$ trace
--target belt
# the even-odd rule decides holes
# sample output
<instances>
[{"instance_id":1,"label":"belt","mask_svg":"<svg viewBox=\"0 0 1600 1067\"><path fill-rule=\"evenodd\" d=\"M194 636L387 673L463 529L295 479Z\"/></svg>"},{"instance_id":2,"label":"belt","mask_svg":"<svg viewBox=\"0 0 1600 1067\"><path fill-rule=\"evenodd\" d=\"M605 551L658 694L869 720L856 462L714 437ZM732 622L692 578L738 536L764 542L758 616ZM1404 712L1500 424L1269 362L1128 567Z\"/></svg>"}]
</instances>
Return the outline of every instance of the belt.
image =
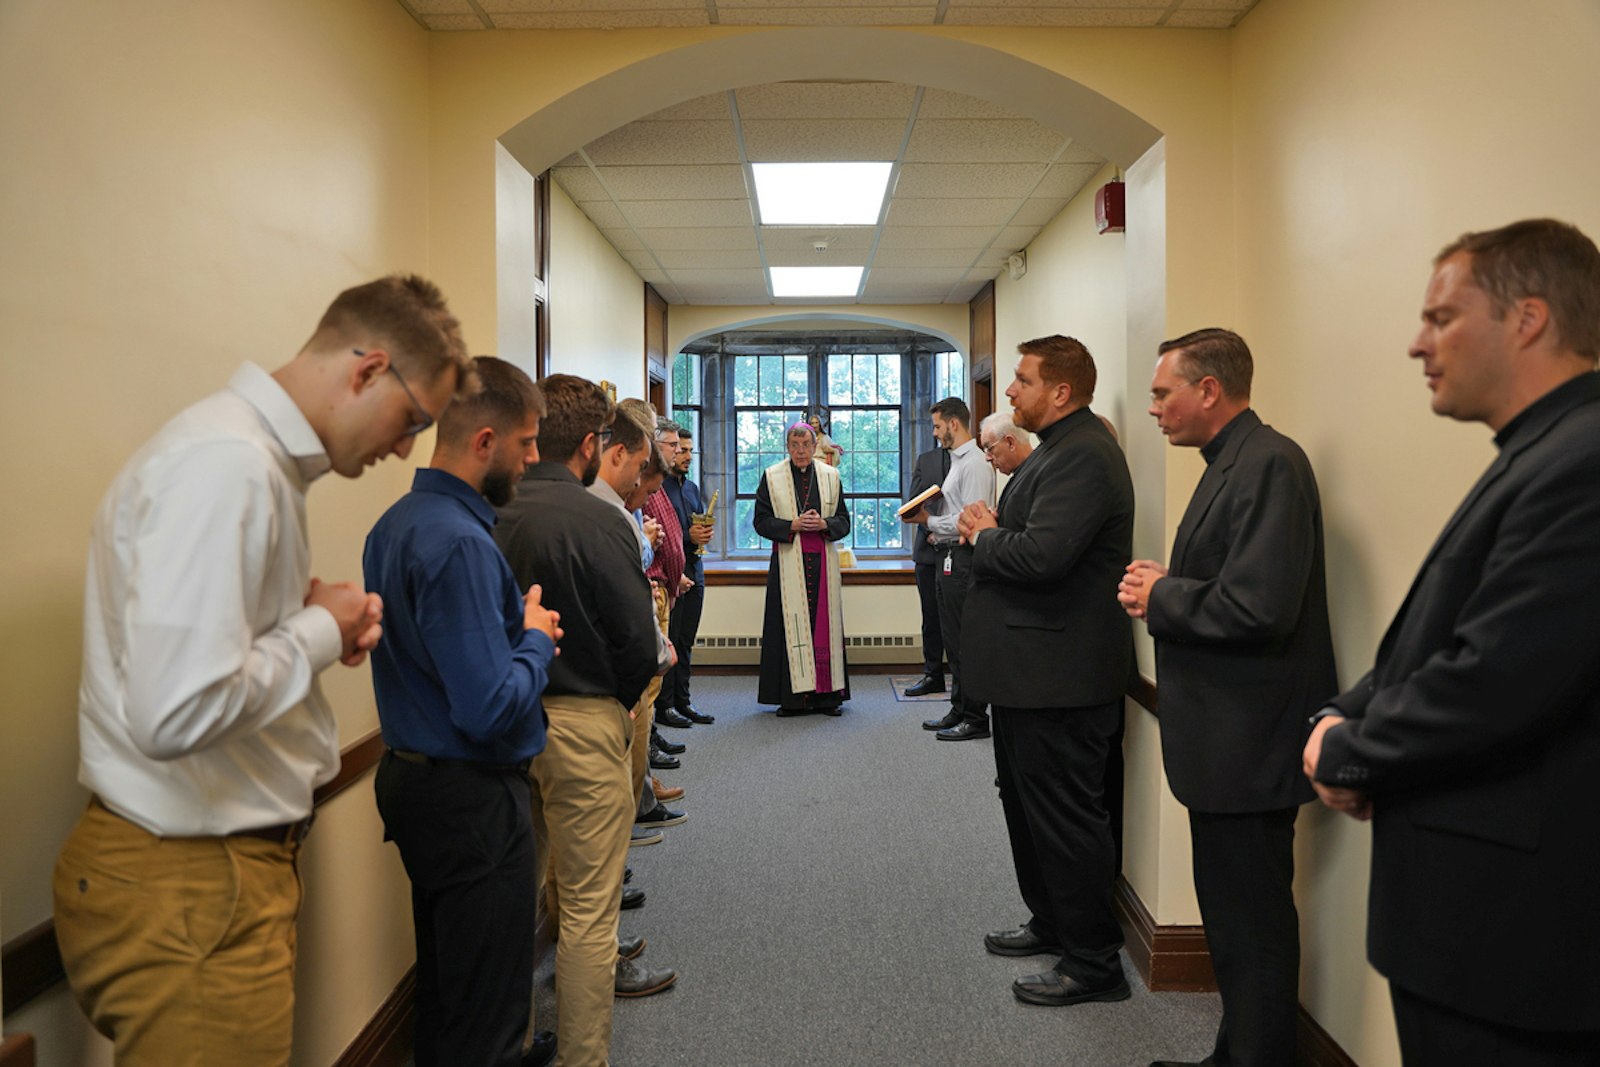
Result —
<instances>
[{"instance_id":1,"label":"belt","mask_svg":"<svg viewBox=\"0 0 1600 1067\"><path fill-rule=\"evenodd\" d=\"M288 846L300 844L308 834L315 817L314 813L302 819L293 822L271 826L234 831L226 836L233 837L250 837L262 839Z\"/></svg>"},{"instance_id":2,"label":"belt","mask_svg":"<svg viewBox=\"0 0 1600 1067\"><path fill-rule=\"evenodd\" d=\"M504 771L525 774L530 769L532 757L516 763L496 763L485 761L464 760L433 757L425 754L400 750L391 749L387 750L389 754L403 761L422 766L477 769L481 770Z\"/></svg>"}]
</instances>

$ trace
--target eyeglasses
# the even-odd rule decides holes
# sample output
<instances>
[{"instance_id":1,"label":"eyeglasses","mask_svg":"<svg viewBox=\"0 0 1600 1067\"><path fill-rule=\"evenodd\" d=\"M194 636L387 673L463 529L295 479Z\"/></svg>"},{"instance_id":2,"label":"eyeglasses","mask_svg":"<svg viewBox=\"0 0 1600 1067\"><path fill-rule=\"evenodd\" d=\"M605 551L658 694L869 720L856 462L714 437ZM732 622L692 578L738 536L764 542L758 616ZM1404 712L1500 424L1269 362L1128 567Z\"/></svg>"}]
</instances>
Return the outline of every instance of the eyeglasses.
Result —
<instances>
[{"instance_id":1,"label":"eyeglasses","mask_svg":"<svg viewBox=\"0 0 1600 1067\"><path fill-rule=\"evenodd\" d=\"M993 455L995 451L1003 444L1005 439L1003 438L981 446L983 452L987 455Z\"/></svg>"},{"instance_id":2,"label":"eyeglasses","mask_svg":"<svg viewBox=\"0 0 1600 1067\"><path fill-rule=\"evenodd\" d=\"M393 374L413 406L420 413L420 417L407 428L401 436L405 437L413 437L435 425L435 419L419 401L395 366L391 361L386 368ZM365 350L351 349L359 357L363 357L367 354Z\"/></svg>"}]
</instances>

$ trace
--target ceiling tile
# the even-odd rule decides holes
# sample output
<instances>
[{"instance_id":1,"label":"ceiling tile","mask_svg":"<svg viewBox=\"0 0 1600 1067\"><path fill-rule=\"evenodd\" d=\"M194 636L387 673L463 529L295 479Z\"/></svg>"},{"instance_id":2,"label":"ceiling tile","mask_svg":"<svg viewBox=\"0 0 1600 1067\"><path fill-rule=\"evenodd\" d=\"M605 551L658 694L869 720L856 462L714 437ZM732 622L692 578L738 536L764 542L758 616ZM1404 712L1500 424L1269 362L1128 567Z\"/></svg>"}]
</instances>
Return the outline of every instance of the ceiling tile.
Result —
<instances>
[{"instance_id":1,"label":"ceiling tile","mask_svg":"<svg viewBox=\"0 0 1600 1067\"><path fill-rule=\"evenodd\" d=\"M483 23L477 19L469 0L408 0L406 5L417 15L435 15L453 13L471 15L481 29Z\"/></svg>"},{"instance_id":2,"label":"ceiling tile","mask_svg":"<svg viewBox=\"0 0 1600 1067\"><path fill-rule=\"evenodd\" d=\"M1102 164L1091 163L1089 164L1059 164L1050 168L1049 172L1034 191L1033 195L1043 197L1054 197L1070 199L1100 170Z\"/></svg>"},{"instance_id":3,"label":"ceiling tile","mask_svg":"<svg viewBox=\"0 0 1600 1067\"><path fill-rule=\"evenodd\" d=\"M945 302L957 304L971 302L986 282L977 280L964 280L948 294Z\"/></svg>"},{"instance_id":4,"label":"ceiling tile","mask_svg":"<svg viewBox=\"0 0 1600 1067\"><path fill-rule=\"evenodd\" d=\"M685 290L724 287L749 290L758 286L765 293L764 275L757 271L729 269L677 269L668 272L675 282Z\"/></svg>"},{"instance_id":5,"label":"ceiling tile","mask_svg":"<svg viewBox=\"0 0 1600 1067\"><path fill-rule=\"evenodd\" d=\"M891 201L887 224L893 226L987 226L992 231L1007 223L1018 206L1018 199L984 198L909 198L896 196Z\"/></svg>"},{"instance_id":6,"label":"ceiling tile","mask_svg":"<svg viewBox=\"0 0 1600 1067\"><path fill-rule=\"evenodd\" d=\"M775 267L865 266L869 250L860 248L848 249L831 248L820 255L808 249L778 249L766 248L767 265Z\"/></svg>"},{"instance_id":7,"label":"ceiling tile","mask_svg":"<svg viewBox=\"0 0 1600 1067\"><path fill-rule=\"evenodd\" d=\"M1247 11L1254 7L1258 0L1181 0L1179 11L1216 10Z\"/></svg>"},{"instance_id":8,"label":"ceiling tile","mask_svg":"<svg viewBox=\"0 0 1600 1067\"><path fill-rule=\"evenodd\" d=\"M895 227L885 226L879 249L934 249L956 247L971 247L975 249L988 245L997 231L992 227Z\"/></svg>"},{"instance_id":9,"label":"ceiling tile","mask_svg":"<svg viewBox=\"0 0 1600 1067\"><path fill-rule=\"evenodd\" d=\"M481 19L475 14L462 15L458 14L419 14L419 19L429 30L444 31L466 31L486 29Z\"/></svg>"},{"instance_id":10,"label":"ceiling tile","mask_svg":"<svg viewBox=\"0 0 1600 1067\"><path fill-rule=\"evenodd\" d=\"M708 165L704 166L607 166L598 168L601 177L617 200L707 199L727 199L747 196L742 167L735 165Z\"/></svg>"},{"instance_id":11,"label":"ceiling tile","mask_svg":"<svg viewBox=\"0 0 1600 1067\"><path fill-rule=\"evenodd\" d=\"M1164 25L1170 28L1191 28L1224 29L1231 27L1240 16L1238 12L1233 10L1186 10L1180 9L1169 16Z\"/></svg>"},{"instance_id":12,"label":"ceiling tile","mask_svg":"<svg viewBox=\"0 0 1600 1067\"><path fill-rule=\"evenodd\" d=\"M819 9L811 8L748 8L729 10L719 5L719 22L724 25L841 26L933 25L937 5L929 4L914 7L851 7Z\"/></svg>"},{"instance_id":13,"label":"ceiling tile","mask_svg":"<svg viewBox=\"0 0 1600 1067\"><path fill-rule=\"evenodd\" d=\"M928 87L924 92L922 103L918 113L919 121L926 119L1015 119L1016 115L999 105L967 95Z\"/></svg>"},{"instance_id":14,"label":"ceiling tile","mask_svg":"<svg viewBox=\"0 0 1600 1067\"><path fill-rule=\"evenodd\" d=\"M695 98L675 104L646 116L645 121L671 121L704 119L728 121L730 117L726 92L721 92Z\"/></svg>"},{"instance_id":15,"label":"ceiling tile","mask_svg":"<svg viewBox=\"0 0 1600 1067\"><path fill-rule=\"evenodd\" d=\"M585 151L596 166L658 164L687 165L691 164L740 163L738 147L730 122L708 120L667 121L634 121L586 145Z\"/></svg>"},{"instance_id":16,"label":"ceiling tile","mask_svg":"<svg viewBox=\"0 0 1600 1067\"><path fill-rule=\"evenodd\" d=\"M879 250L873 262L873 272L888 268L957 268L964 270L971 268L979 255L980 248L926 249L888 248Z\"/></svg>"},{"instance_id":17,"label":"ceiling tile","mask_svg":"<svg viewBox=\"0 0 1600 1067\"><path fill-rule=\"evenodd\" d=\"M1116 9L1087 9L1060 7L1020 8L1002 9L964 5L958 0L952 0L945 25L984 25L1022 27L1155 27L1164 11L1165 7Z\"/></svg>"},{"instance_id":18,"label":"ceiling tile","mask_svg":"<svg viewBox=\"0 0 1600 1067\"><path fill-rule=\"evenodd\" d=\"M587 167L581 156L575 151L562 159L552 166L555 168Z\"/></svg>"},{"instance_id":19,"label":"ceiling tile","mask_svg":"<svg viewBox=\"0 0 1600 1067\"><path fill-rule=\"evenodd\" d=\"M1004 253L1025 249L1039 233L1039 227L1010 226L1004 229L994 243L994 247Z\"/></svg>"},{"instance_id":20,"label":"ceiling tile","mask_svg":"<svg viewBox=\"0 0 1600 1067\"><path fill-rule=\"evenodd\" d=\"M577 206L599 230L625 228L628 223L621 212L614 203L608 200L577 201Z\"/></svg>"},{"instance_id":21,"label":"ceiling tile","mask_svg":"<svg viewBox=\"0 0 1600 1067\"><path fill-rule=\"evenodd\" d=\"M957 283L967 274L966 267L937 269L931 268L884 268L874 267L868 278L868 285L912 285L934 287L943 286L947 288Z\"/></svg>"},{"instance_id":22,"label":"ceiling tile","mask_svg":"<svg viewBox=\"0 0 1600 1067\"><path fill-rule=\"evenodd\" d=\"M552 172L556 183L575 202L606 200L610 199L604 188L587 166L581 167L556 167Z\"/></svg>"},{"instance_id":23,"label":"ceiling tile","mask_svg":"<svg viewBox=\"0 0 1600 1067\"><path fill-rule=\"evenodd\" d=\"M601 229L602 236L616 249L626 255L630 252L644 249L648 246L633 231L625 227L612 229Z\"/></svg>"},{"instance_id":24,"label":"ceiling tile","mask_svg":"<svg viewBox=\"0 0 1600 1067\"><path fill-rule=\"evenodd\" d=\"M820 237L829 241L829 251L864 251L870 248L876 232L876 227L832 227L766 226L761 228L762 245L769 253L794 251L814 255L813 242Z\"/></svg>"},{"instance_id":25,"label":"ceiling tile","mask_svg":"<svg viewBox=\"0 0 1600 1067\"><path fill-rule=\"evenodd\" d=\"M1119 10L1142 8L1154 8L1163 11L1174 5L1168 0L951 0L951 7L975 7L1001 9L1057 8ZM1253 0L1237 0L1237 2L1253 2Z\"/></svg>"},{"instance_id":26,"label":"ceiling tile","mask_svg":"<svg viewBox=\"0 0 1600 1067\"><path fill-rule=\"evenodd\" d=\"M546 29L601 29L698 27L710 24L708 14L704 7L684 10L620 11L588 11L517 14L500 14L491 16L496 28L506 30Z\"/></svg>"},{"instance_id":27,"label":"ceiling tile","mask_svg":"<svg viewBox=\"0 0 1600 1067\"><path fill-rule=\"evenodd\" d=\"M1013 197L1020 199L1030 194L1044 172L1043 166L1029 164L958 164L908 163L901 169L895 196L975 198Z\"/></svg>"},{"instance_id":28,"label":"ceiling tile","mask_svg":"<svg viewBox=\"0 0 1600 1067\"><path fill-rule=\"evenodd\" d=\"M753 162L780 162L894 160L898 155L906 124L904 120L886 119L869 120L807 119L783 121L762 119L742 121L748 158Z\"/></svg>"},{"instance_id":29,"label":"ceiling tile","mask_svg":"<svg viewBox=\"0 0 1600 1067\"><path fill-rule=\"evenodd\" d=\"M627 217L635 226L657 228L682 227L736 227L753 225L752 210L748 199L722 199L718 200L650 200L628 201L623 205Z\"/></svg>"},{"instance_id":30,"label":"ceiling tile","mask_svg":"<svg viewBox=\"0 0 1600 1067\"><path fill-rule=\"evenodd\" d=\"M759 254L753 247L748 250L658 249L656 255L661 265L670 271L681 269L740 269L758 271L762 268Z\"/></svg>"},{"instance_id":31,"label":"ceiling tile","mask_svg":"<svg viewBox=\"0 0 1600 1067\"><path fill-rule=\"evenodd\" d=\"M753 86L737 90L736 94L741 120L762 119L826 118L837 119L870 118L897 118L903 121L908 116L915 93L915 87L897 83L867 82L833 83L804 83L788 82Z\"/></svg>"},{"instance_id":32,"label":"ceiling tile","mask_svg":"<svg viewBox=\"0 0 1600 1067\"><path fill-rule=\"evenodd\" d=\"M1025 201L1011 223L1018 226L1043 227L1053 220L1065 207L1069 201L1065 198L1051 197L1034 197Z\"/></svg>"},{"instance_id":33,"label":"ceiling tile","mask_svg":"<svg viewBox=\"0 0 1600 1067\"><path fill-rule=\"evenodd\" d=\"M920 115L907 146L905 158L908 162L970 163L1049 162L1068 139L1063 135L1026 119L1001 120L993 119L923 119Z\"/></svg>"},{"instance_id":34,"label":"ceiling tile","mask_svg":"<svg viewBox=\"0 0 1600 1067\"><path fill-rule=\"evenodd\" d=\"M698 6L703 12L704 2L697 4L692 0L475 0L478 7L493 15L508 13L592 12L625 10L632 11L656 11L686 9Z\"/></svg>"},{"instance_id":35,"label":"ceiling tile","mask_svg":"<svg viewBox=\"0 0 1600 1067\"><path fill-rule=\"evenodd\" d=\"M658 251L690 249L722 250L755 249L757 245L753 227L735 228L641 228L637 230L637 241L643 241L645 245Z\"/></svg>"},{"instance_id":36,"label":"ceiling tile","mask_svg":"<svg viewBox=\"0 0 1600 1067\"><path fill-rule=\"evenodd\" d=\"M1092 163L1098 166L1102 165L1106 162L1105 158L1094 151L1087 145L1075 141L1068 145L1057 162L1061 164L1084 163Z\"/></svg>"}]
</instances>

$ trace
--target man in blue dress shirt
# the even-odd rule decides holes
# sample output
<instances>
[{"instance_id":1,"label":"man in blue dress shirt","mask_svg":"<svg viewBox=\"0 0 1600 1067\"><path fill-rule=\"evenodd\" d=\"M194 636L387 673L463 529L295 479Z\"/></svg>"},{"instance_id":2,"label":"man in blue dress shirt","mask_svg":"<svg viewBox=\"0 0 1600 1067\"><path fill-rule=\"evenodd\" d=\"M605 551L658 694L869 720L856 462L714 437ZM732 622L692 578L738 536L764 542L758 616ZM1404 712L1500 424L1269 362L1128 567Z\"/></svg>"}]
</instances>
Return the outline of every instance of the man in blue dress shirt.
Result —
<instances>
[{"instance_id":1,"label":"man in blue dress shirt","mask_svg":"<svg viewBox=\"0 0 1600 1067\"><path fill-rule=\"evenodd\" d=\"M417 957L415 1063L420 1067L442 1064L508 1067L549 1060L554 1040L544 1034L524 1061L522 1044L529 1025L535 932L535 851L527 773L531 759L545 748L545 715L540 702L560 631L557 614L542 607L537 584L523 596L489 531L497 520L493 507L510 502L525 468L538 460L537 437L545 405L539 389L521 370L495 358L473 360L479 387L450 406L442 416L430 468L417 471L411 492L390 508L369 534L363 562L367 587L384 598L387 633L373 656L373 678L386 748L376 774L376 795L387 838L396 842L411 883Z\"/></svg>"}]
</instances>

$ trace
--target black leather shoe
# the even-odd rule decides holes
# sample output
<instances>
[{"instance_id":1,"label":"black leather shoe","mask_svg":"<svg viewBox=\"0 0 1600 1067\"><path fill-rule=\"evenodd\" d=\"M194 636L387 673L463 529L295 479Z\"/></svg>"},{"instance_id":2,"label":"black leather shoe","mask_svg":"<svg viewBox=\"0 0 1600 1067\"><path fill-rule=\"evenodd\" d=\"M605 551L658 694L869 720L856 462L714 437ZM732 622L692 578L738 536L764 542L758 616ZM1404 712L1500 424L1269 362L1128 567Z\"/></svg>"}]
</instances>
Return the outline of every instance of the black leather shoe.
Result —
<instances>
[{"instance_id":1,"label":"black leather shoe","mask_svg":"<svg viewBox=\"0 0 1600 1067\"><path fill-rule=\"evenodd\" d=\"M663 805L658 803L651 811L636 817L635 824L641 826L655 828L677 825L686 821L687 817L686 813L669 809Z\"/></svg>"},{"instance_id":2,"label":"black leather shoe","mask_svg":"<svg viewBox=\"0 0 1600 1067\"><path fill-rule=\"evenodd\" d=\"M677 975L672 969L651 970L631 960L619 959L617 963L614 984L615 995L619 997L639 997L648 996L666 989L676 981Z\"/></svg>"},{"instance_id":3,"label":"black leather shoe","mask_svg":"<svg viewBox=\"0 0 1600 1067\"><path fill-rule=\"evenodd\" d=\"M905 690L907 697L917 697L934 694L941 694L947 692L944 677L930 674L926 674L914 685L909 687Z\"/></svg>"},{"instance_id":4,"label":"black leather shoe","mask_svg":"<svg viewBox=\"0 0 1600 1067\"><path fill-rule=\"evenodd\" d=\"M941 718L925 720L922 724L923 730L936 731L948 729L962 723L962 715L953 708Z\"/></svg>"},{"instance_id":5,"label":"black leather shoe","mask_svg":"<svg viewBox=\"0 0 1600 1067\"><path fill-rule=\"evenodd\" d=\"M993 954L1014 957L1049 954L1060 955L1063 951L1061 946L1053 944L1038 936L1028 924L1016 929L995 931L985 935L983 940L986 950Z\"/></svg>"},{"instance_id":6,"label":"black leather shoe","mask_svg":"<svg viewBox=\"0 0 1600 1067\"><path fill-rule=\"evenodd\" d=\"M813 709L801 707L780 706L776 711L777 717L796 717L806 715Z\"/></svg>"},{"instance_id":7,"label":"black leather shoe","mask_svg":"<svg viewBox=\"0 0 1600 1067\"><path fill-rule=\"evenodd\" d=\"M535 1034L531 1045L520 1060L520 1067L546 1067L553 1062L557 1051L557 1039L554 1031L542 1030Z\"/></svg>"},{"instance_id":8,"label":"black leather shoe","mask_svg":"<svg viewBox=\"0 0 1600 1067\"><path fill-rule=\"evenodd\" d=\"M1072 977L1052 971L1041 974L1030 975L1014 980L1012 987L1013 993L1020 1001L1047 1006L1065 1006L1088 1002L1106 1002L1127 1000L1132 994L1124 976L1118 975L1111 984L1095 987L1085 986Z\"/></svg>"},{"instance_id":9,"label":"black leather shoe","mask_svg":"<svg viewBox=\"0 0 1600 1067\"><path fill-rule=\"evenodd\" d=\"M692 707L676 708L677 713L697 724L711 724L715 722L715 717L701 713Z\"/></svg>"},{"instance_id":10,"label":"black leather shoe","mask_svg":"<svg viewBox=\"0 0 1600 1067\"><path fill-rule=\"evenodd\" d=\"M623 879L624 884L630 883L633 875L632 868L626 865L625 868Z\"/></svg>"},{"instance_id":11,"label":"black leather shoe","mask_svg":"<svg viewBox=\"0 0 1600 1067\"><path fill-rule=\"evenodd\" d=\"M945 741L963 741L990 737L991 733L987 725L969 721L963 721L952 727L937 731L935 735L938 740Z\"/></svg>"},{"instance_id":12,"label":"black leather shoe","mask_svg":"<svg viewBox=\"0 0 1600 1067\"><path fill-rule=\"evenodd\" d=\"M675 728L689 728L693 726L693 722L672 709L662 709L655 712L655 720L657 724Z\"/></svg>"},{"instance_id":13,"label":"black leather shoe","mask_svg":"<svg viewBox=\"0 0 1600 1067\"><path fill-rule=\"evenodd\" d=\"M618 954L620 958L630 960L636 959L644 950L647 942L643 936L628 938L618 937Z\"/></svg>"},{"instance_id":14,"label":"black leather shoe","mask_svg":"<svg viewBox=\"0 0 1600 1067\"><path fill-rule=\"evenodd\" d=\"M684 744L670 741L664 738L660 738L655 742L655 747L661 752L670 755L677 755L686 751L687 746Z\"/></svg>"},{"instance_id":15,"label":"black leather shoe","mask_svg":"<svg viewBox=\"0 0 1600 1067\"><path fill-rule=\"evenodd\" d=\"M822 714L832 717L842 717L842 704L834 703L825 703L816 705L815 709Z\"/></svg>"},{"instance_id":16,"label":"black leather shoe","mask_svg":"<svg viewBox=\"0 0 1600 1067\"><path fill-rule=\"evenodd\" d=\"M651 753L649 759L649 766L654 769L661 770L669 770L681 768L681 761L674 756L657 751Z\"/></svg>"},{"instance_id":17,"label":"black leather shoe","mask_svg":"<svg viewBox=\"0 0 1600 1067\"><path fill-rule=\"evenodd\" d=\"M621 902L620 906L622 910L631 910L641 907L645 903L646 895L643 889L626 885L621 891Z\"/></svg>"}]
</instances>

